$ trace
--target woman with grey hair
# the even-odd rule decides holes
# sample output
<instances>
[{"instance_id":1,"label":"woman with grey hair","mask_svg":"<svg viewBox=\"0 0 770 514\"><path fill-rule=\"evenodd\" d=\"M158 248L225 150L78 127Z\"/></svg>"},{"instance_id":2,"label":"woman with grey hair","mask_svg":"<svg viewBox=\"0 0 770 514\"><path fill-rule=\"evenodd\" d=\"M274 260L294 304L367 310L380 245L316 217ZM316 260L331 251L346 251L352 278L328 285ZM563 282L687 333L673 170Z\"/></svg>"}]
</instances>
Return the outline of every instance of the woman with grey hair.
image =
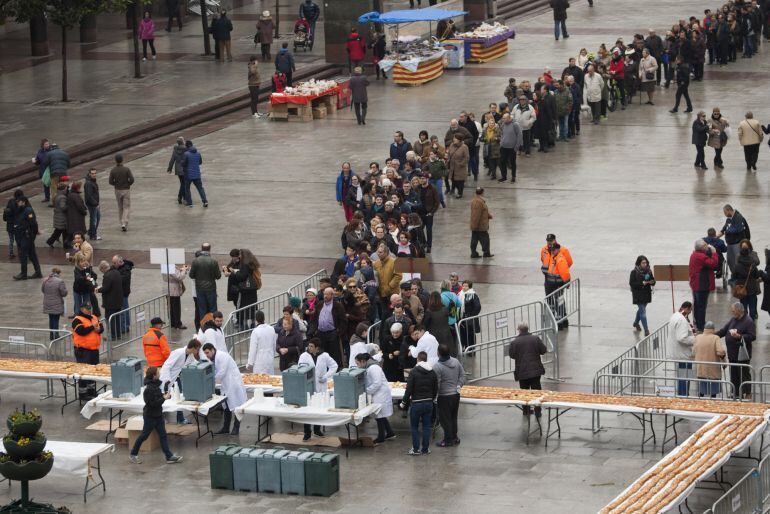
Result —
<instances>
[{"instance_id":1,"label":"woman with grey hair","mask_svg":"<svg viewBox=\"0 0 770 514\"><path fill-rule=\"evenodd\" d=\"M699 362L708 362L723 363L726 355L726 351L720 339L715 333L715 324L711 321L706 321L703 332L695 337L692 352L693 360ZM696 364L696 375L699 380L699 397L709 396L714 399L721 391L721 386L720 382L722 377L721 366L718 364Z\"/></svg>"},{"instance_id":2,"label":"woman with grey hair","mask_svg":"<svg viewBox=\"0 0 770 514\"><path fill-rule=\"evenodd\" d=\"M715 335L724 338L728 358L730 363L750 364L752 352L752 344L756 337L756 326L754 322L746 313L744 306L739 302L734 302L731 306L731 319ZM730 379L736 399L751 396L749 388L742 388L742 383L751 380L750 367L730 367Z\"/></svg>"},{"instance_id":3,"label":"woman with grey hair","mask_svg":"<svg viewBox=\"0 0 770 514\"><path fill-rule=\"evenodd\" d=\"M753 113L749 110L745 115L745 119L738 125L738 137L740 145L743 146L744 154L747 167L747 171L757 171L756 165L758 157L760 145L764 137L763 130L761 124L753 118Z\"/></svg>"}]
</instances>

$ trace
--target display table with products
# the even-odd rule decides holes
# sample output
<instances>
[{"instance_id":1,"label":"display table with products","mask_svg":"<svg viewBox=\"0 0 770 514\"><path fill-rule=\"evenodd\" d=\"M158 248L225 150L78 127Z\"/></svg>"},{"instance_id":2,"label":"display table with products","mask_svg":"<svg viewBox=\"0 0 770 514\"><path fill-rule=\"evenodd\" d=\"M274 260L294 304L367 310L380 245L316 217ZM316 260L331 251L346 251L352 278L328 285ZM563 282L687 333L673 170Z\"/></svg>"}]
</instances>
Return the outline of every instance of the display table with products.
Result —
<instances>
[{"instance_id":1,"label":"display table with products","mask_svg":"<svg viewBox=\"0 0 770 514\"><path fill-rule=\"evenodd\" d=\"M511 28L497 23L490 25L484 23L473 31L455 35L453 39L462 39L465 43L465 60L469 62L473 62L484 63L502 57L508 53L508 39L515 38L515 31Z\"/></svg>"},{"instance_id":2,"label":"display table with products","mask_svg":"<svg viewBox=\"0 0 770 514\"><path fill-rule=\"evenodd\" d=\"M112 398L112 391L108 390L85 404L80 412L86 419L90 419L93 415L104 410L109 410L109 427L105 441L119 428L124 424L123 414L142 414L144 406L144 401L141 393L133 398ZM189 401L176 402L173 398L165 400L163 404L163 413L183 412L192 414L195 420L197 431L196 446L203 437L210 434L213 439L213 433L210 428L208 418L209 412L225 401L227 397L220 395L215 395L204 403ZM201 432L201 417L205 424L205 431Z\"/></svg>"},{"instance_id":3,"label":"display table with products","mask_svg":"<svg viewBox=\"0 0 770 514\"><path fill-rule=\"evenodd\" d=\"M287 87L285 91L278 93L272 93L270 97L270 118L274 120L280 119L290 121L311 121L315 119L323 118L330 114L336 112L342 87L335 81L315 81L311 79L311 81L300 83L293 87Z\"/></svg>"},{"instance_id":4,"label":"display table with products","mask_svg":"<svg viewBox=\"0 0 770 514\"><path fill-rule=\"evenodd\" d=\"M443 75L445 64L445 51L442 49L438 49L426 56L415 56L405 59L393 59L387 58L379 61L378 65L383 71L392 73L393 82L400 85L405 85L418 86L433 80Z\"/></svg>"}]
</instances>

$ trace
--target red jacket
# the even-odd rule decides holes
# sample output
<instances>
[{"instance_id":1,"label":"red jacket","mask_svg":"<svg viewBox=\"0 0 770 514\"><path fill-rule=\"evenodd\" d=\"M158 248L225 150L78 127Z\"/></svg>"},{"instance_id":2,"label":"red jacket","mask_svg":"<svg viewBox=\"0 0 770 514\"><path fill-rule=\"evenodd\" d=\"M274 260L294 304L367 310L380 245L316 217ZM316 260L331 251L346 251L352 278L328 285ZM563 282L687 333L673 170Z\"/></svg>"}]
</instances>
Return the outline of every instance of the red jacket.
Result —
<instances>
[{"instance_id":1,"label":"red jacket","mask_svg":"<svg viewBox=\"0 0 770 514\"><path fill-rule=\"evenodd\" d=\"M715 291L715 276L714 272L718 264L718 255L716 252L709 255L703 252L695 251L691 254L689 265L689 276L690 286L693 292L711 291Z\"/></svg>"},{"instance_id":2,"label":"red jacket","mask_svg":"<svg viewBox=\"0 0 770 514\"><path fill-rule=\"evenodd\" d=\"M350 61L360 61L364 59L366 50L366 46L361 36L356 32L354 31L349 34L346 45L346 49L349 55Z\"/></svg>"},{"instance_id":3,"label":"red jacket","mask_svg":"<svg viewBox=\"0 0 770 514\"><path fill-rule=\"evenodd\" d=\"M611 60L610 67L610 72L614 74L614 78L617 80L623 80L625 73L625 67L624 60L622 58L615 60L616 59Z\"/></svg>"}]
</instances>

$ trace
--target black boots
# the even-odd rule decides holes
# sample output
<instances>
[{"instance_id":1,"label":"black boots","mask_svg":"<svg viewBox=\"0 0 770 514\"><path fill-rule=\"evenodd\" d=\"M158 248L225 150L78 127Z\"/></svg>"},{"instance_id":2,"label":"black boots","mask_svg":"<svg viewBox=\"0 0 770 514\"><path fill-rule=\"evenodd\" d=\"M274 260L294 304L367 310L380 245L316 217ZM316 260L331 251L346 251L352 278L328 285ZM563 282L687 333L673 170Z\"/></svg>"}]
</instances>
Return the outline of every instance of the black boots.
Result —
<instances>
[{"instance_id":1,"label":"black boots","mask_svg":"<svg viewBox=\"0 0 770 514\"><path fill-rule=\"evenodd\" d=\"M230 426L232 418L232 413L229 409L225 409L224 412L223 423L222 428L214 434L218 435L224 435L228 434L233 435L239 435L240 421L237 419L234 420L232 432L230 430Z\"/></svg>"}]
</instances>

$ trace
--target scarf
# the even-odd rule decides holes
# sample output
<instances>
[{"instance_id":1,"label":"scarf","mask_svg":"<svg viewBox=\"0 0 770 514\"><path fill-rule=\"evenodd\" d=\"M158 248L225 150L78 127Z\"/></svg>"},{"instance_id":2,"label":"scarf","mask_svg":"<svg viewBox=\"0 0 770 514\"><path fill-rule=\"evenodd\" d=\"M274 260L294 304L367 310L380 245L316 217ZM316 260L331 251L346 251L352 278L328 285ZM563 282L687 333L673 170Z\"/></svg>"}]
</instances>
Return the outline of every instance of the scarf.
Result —
<instances>
[{"instance_id":1,"label":"scarf","mask_svg":"<svg viewBox=\"0 0 770 514\"><path fill-rule=\"evenodd\" d=\"M360 186L355 186L356 188L356 201L360 203L363 197L363 190Z\"/></svg>"},{"instance_id":2,"label":"scarf","mask_svg":"<svg viewBox=\"0 0 770 514\"><path fill-rule=\"evenodd\" d=\"M465 305L466 299L471 302L474 298L476 293L473 288L470 288L466 291L460 291L458 295L461 304L460 307L460 318L463 318L465 314Z\"/></svg>"}]
</instances>

